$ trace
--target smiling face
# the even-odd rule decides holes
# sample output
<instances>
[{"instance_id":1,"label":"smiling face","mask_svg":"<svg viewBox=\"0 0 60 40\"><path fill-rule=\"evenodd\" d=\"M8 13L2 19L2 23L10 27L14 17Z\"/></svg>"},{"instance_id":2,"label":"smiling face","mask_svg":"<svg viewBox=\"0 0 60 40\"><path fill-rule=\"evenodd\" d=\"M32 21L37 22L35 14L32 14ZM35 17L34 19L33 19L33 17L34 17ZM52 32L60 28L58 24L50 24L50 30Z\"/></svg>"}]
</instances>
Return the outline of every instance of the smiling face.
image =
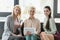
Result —
<instances>
[{"instance_id":1,"label":"smiling face","mask_svg":"<svg viewBox=\"0 0 60 40\"><path fill-rule=\"evenodd\" d=\"M49 16L49 15L51 12L48 8L44 8L44 12L45 16Z\"/></svg>"},{"instance_id":2,"label":"smiling face","mask_svg":"<svg viewBox=\"0 0 60 40\"><path fill-rule=\"evenodd\" d=\"M19 6L16 5L13 10L13 15L17 16L21 14L21 10Z\"/></svg>"},{"instance_id":3,"label":"smiling face","mask_svg":"<svg viewBox=\"0 0 60 40\"><path fill-rule=\"evenodd\" d=\"M30 16L34 16L35 12L35 8L33 7L31 7L30 12Z\"/></svg>"}]
</instances>

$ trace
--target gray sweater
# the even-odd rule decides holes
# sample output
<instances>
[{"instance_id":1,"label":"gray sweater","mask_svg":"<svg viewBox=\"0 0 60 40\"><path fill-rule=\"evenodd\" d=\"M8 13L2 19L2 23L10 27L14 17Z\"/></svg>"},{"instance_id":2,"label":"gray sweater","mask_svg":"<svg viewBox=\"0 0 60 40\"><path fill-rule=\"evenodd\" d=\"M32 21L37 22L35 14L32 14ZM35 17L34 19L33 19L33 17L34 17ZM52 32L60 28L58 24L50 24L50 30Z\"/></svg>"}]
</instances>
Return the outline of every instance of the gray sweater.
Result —
<instances>
[{"instance_id":1,"label":"gray sweater","mask_svg":"<svg viewBox=\"0 0 60 40\"><path fill-rule=\"evenodd\" d=\"M13 15L9 15L9 17L8 15L4 25L4 31L2 36L2 40L8 40L8 39L10 35L13 31L14 25L14 20L12 16Z\"/></svg>"}]
</instances>

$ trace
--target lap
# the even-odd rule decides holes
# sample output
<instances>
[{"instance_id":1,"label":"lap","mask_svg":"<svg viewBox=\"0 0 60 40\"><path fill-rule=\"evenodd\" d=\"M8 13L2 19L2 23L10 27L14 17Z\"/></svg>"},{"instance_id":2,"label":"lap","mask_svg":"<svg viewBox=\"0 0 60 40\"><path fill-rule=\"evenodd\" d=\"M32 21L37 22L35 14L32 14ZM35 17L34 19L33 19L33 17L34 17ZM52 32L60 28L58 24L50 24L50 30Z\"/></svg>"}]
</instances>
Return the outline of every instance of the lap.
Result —
<instances>
[{"instance_id":1,"label":"lap","mask_svg":"<svg viewBox=\"0 0 60 40\"><path fill-rule=\"evenodd\" d=\"M24 40L24 37L21 37L11 36L7 39L10 40Z\"/></svg>"},{"instance_id":2,"label":"lap","mask_svg":"<svg viewBox=\"0 0 60 40\"><path fill-rule=\"evenodd\" d=\"M40 36L45 36L49 37L54 38L54 35L52 34L46 34L45 32L41 32Z\"/></svg>"},{"instance_id":3,"label":"lap","mask_svg":"<svg viewBox=\"0 0 60 40\"><path fill-rule=\"evenodd\" d=\"M41 35L53 36L53 34L48 34L44 32L41 32L40 36Z\"/></svg>"},{"instance_id":4,"label":"lap","mask_svg":"<svg viewBox=\"0 0 60 40\"><path fill-rule=\"evenodd\" d=\"M31 35L26 35L25 38L29 39L27 38L31 39L32 39L32 38L37 40L38 38L40 40L40 36L33 34Z\"/></svg>"}]
</instances>

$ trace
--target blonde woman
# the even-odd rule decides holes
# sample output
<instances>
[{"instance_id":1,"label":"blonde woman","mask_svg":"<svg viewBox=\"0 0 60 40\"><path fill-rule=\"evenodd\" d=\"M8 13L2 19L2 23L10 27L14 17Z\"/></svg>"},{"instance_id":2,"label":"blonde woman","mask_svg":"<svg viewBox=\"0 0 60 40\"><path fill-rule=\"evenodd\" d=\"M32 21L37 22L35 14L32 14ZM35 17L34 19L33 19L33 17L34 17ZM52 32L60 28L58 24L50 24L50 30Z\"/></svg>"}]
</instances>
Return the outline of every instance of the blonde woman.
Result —
<instances>
[{"instance_id":1,"label":"blonde woman","mask_svg":"<svg viewBox=\"0 0 60 40\"><path fill-rule=\"evenodd\" d=\"M27 40L37 40L38 37L35 35L39 35L41 29L39 28L41 28L40 21L34 17L35 12L35 8L33 7L31 7L29 11L29 18L24 21L24 29L26 27L31 28L35 28L36 30L35 29L36 32L32 34L30 33L32 32L28 31L24 34L26 39Z\"/></svg>"},{"instance_id":2,"label":"blonde woman","mask_svg":"<svg viewBox=\"0 0 60 40\"><path fill-rule=\"evenodd\" d=\"M57 30L56 27L54 20L51 16L51 8L49 6L45 6L44 11L45 16L46 16L44 21L44 25L43 26L44 32L41 32L40 37L41 35L41 40L54 40L54 35L52 34L55 34Z\"/></svg>"},{"instance_id":3,"label":"blonde woman","mask_svg":"<svg viewBox=\"0 0 60 40\"><path fill-rule=\"evenodd\" d=\"M21 7L20 9L19 5L15 5L13 9L13 11L11 15L7 16L7 19L4 26L4 31L2 36L2 40L24 40L22 38L21 29L20 31L21 25L21 18L20 20L21 16Z\"/></svg>"}]
</instances>

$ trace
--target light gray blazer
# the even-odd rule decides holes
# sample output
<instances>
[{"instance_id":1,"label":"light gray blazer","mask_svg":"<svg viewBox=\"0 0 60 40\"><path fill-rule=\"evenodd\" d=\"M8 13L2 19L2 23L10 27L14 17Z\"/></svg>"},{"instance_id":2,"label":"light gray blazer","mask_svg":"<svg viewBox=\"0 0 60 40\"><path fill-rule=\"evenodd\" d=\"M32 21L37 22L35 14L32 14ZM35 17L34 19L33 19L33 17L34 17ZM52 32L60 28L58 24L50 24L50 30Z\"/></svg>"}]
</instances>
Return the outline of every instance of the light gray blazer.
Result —
<instances>
[{"instance_id":1,"label":"light gray blazer","mask_svg":"<svg viewBox=\"0 0 60 40\"><path fill-rule=\"evenodd\" d=\"M51 31L50 31L45 28L48 18L45 18L44 21L43 28L45 32L45 33L50 34L55 34L57 30L55 22L53 18L50 18L49 22L50 24L49 23L50 27Z\"/></svg>"}]
</instances>

